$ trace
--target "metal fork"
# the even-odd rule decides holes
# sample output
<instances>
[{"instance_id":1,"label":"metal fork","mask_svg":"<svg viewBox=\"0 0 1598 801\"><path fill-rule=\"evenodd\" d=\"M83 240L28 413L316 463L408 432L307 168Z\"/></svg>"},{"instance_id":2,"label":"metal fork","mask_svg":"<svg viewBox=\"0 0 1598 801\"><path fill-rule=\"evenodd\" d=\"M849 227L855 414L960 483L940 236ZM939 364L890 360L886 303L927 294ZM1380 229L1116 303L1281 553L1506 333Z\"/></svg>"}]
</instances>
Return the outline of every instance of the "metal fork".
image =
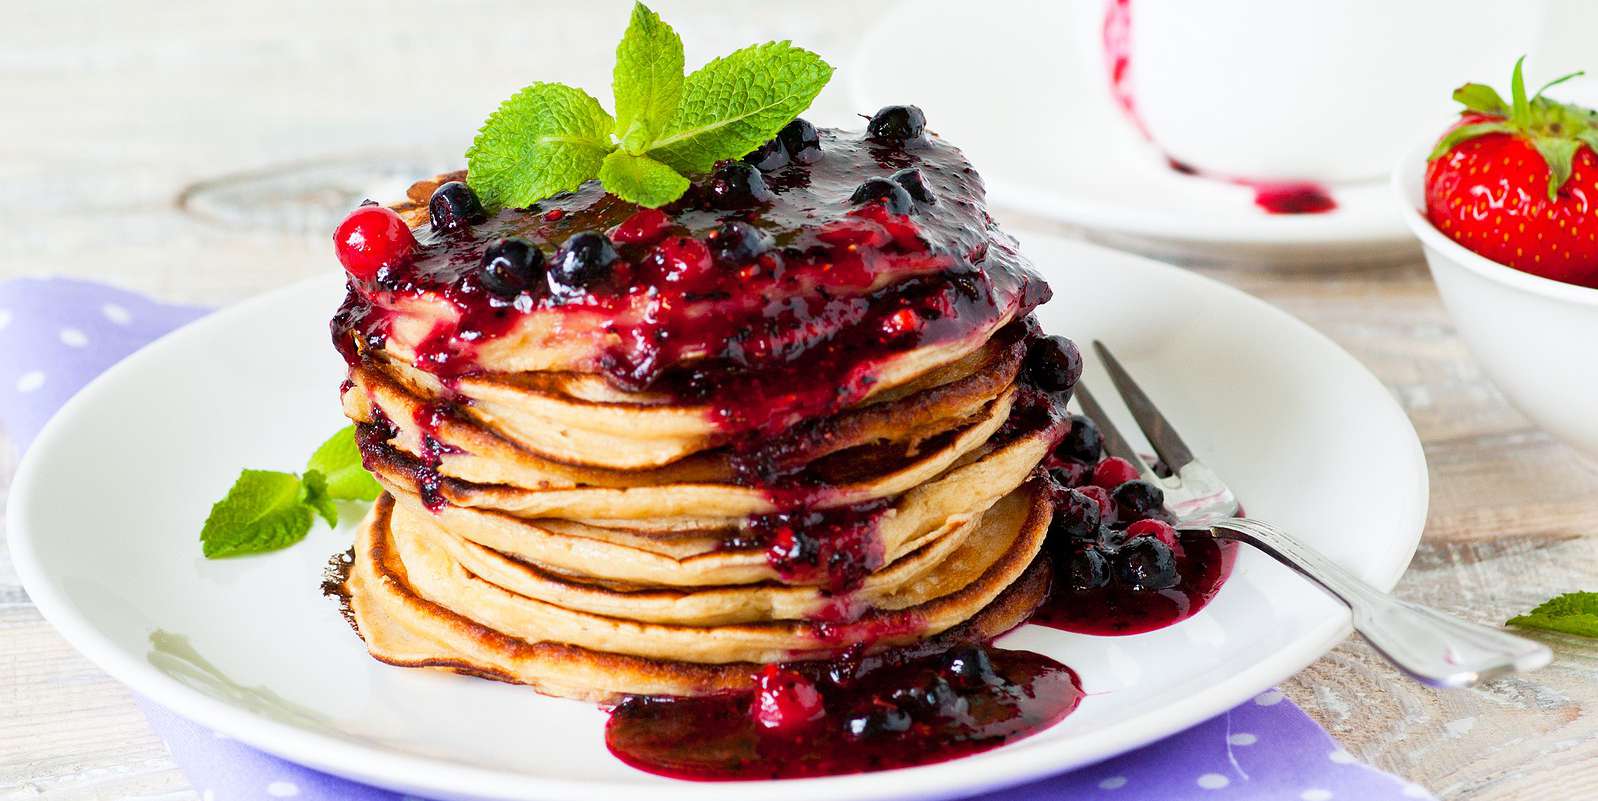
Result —
<instances>
[{"instance_id":1,"label":"metal fork","mask_svg":"<svg viewBox=\"0 0 1598 801\"><path fill-rule=\"evenodd\" d=\"M1077 385L1075 394L1086 415L1099 426L1107 453L1129 460L1144 478L1165 490L1166 507L1178 518L1177 527L1186 532L1207 532L1214 537L1247 543L1312 580L1351 608L1353 628L1397 667L1423 683L1445 687L1464 687L1493 676L1543 667L1552 659L1547 646L1489 626L1461 620L1436 610L1383 593L1276 526L1257 519L1238 517L1240 508L1236 497L1222 480L1193 456L1192 452L1126 370L1099 340L1092 343L1113 383L1158 456L1171 471L1169 478L1156 474L1125 439L1083 382Z\"/></svg>"}]
</instances>

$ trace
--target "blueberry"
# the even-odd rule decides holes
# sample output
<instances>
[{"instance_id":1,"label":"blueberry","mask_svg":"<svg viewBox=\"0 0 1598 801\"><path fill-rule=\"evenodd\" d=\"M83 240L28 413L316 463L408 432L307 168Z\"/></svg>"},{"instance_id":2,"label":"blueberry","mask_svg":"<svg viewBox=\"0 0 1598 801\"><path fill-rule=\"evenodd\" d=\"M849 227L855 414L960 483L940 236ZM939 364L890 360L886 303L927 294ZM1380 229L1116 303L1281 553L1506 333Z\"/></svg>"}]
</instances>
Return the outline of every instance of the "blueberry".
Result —
<instances>
[{"instance_id":1,"label":"blueberry","mask_svg":"<svg viewBox=\"0 0 1598 801\"><path fill-rule=\"evenodd\" d=\"M477 196L465 183L458 181L450 181L439 186L432 195L429 202L429 215L432 228L440 232L453 232L464 228L469 225L480 223L487 219L487 215Z\"/></svg>"},{"instance_id":2,"label":"blueberry","mask_svg":"<svg viewBox=\"0 0 1598 801\"><path fill-rule=\"evenodd\" d=\"M919 139L924 135L925 115L919 107L912 105L890 105L882 108L873 115L867 127L870 137L877 140L901 144Z\"/></svg>"},{"instance_id":3,"label":"blueberry","mask_svg":"<svg viewBox=\"0 0 1598 801\"><path fill-rule=\"evenodd\" d=\"M1171 588L1179 582L1174 554L1165 543L1154 537L1138 537L1129 540L1115 552L1114 567L1116 579L1127 589L1136 592L1156 591Z\"/></svg>"},{"instance_id":4,"label":"blueberry","mask_svg":"<svg viewBox=\"0 0 1598 801\"><path fill-rule=\"evenodd\" d=\"M1061 393L1071 390L1079 379L1083 369L1082 357L1074 342L1064 337L1056 335L1037 339L1030 345L1026 359L1028 375L1035 386L1047 392Z\"/></svg>"},{"instance_id":5,"label":"blueberry","mask_svg":"<svg viewBox=\"0 0 1598 801\"><path fill-rule=\"evenodd\" d=\"M914 209L914 203L908 191L901 185L887 178L881 177L872 177L863 182L854 192L850 199L851 204L860 205L879 200L883 201L889 211L895 214L907 214Z\"/></svg>"},{"instance_id":6,"label":"blueberry","mask_svg":"<svg viewBox=\"0 0 1598 801\"><path fill-rule=\"evenodd\" d=\"M492 241L485 249L481 263L481 284L495 294L507 297L514 296L533 287L542 276L545 260L544 253L524 239L511 237Z\"/></svg>"},{"instance_id":7,"label":"blueberry","mask_svg":"<svg viewBox=\"0 0 1598 801\"><path fill-rule=\"evenodd\" d=\"M759 170L747 163L735 161L722 164L712 175L709 185L709 199L714 207L725 210L742 209L769 202L773 197Z\"/></svg>"},{"instance_id":8,"label":"blueberry","mask_svg":"<svg viewBox=\"0 0 1598 801\"><path fill-rule=\"evenodd\" d=\"M970 688L985 684L996 683L1000 680L985 649L971 644L950 650L945 657L946 671L955 686Z\"/></svg>"},{"instance_id":9,"label":"blueberry","mask_svg":"<svg viewBox=\"0 0 1598 801\"><path fill-rule=\"evenodd\" d=\"M548 282L552 291L557 295L568 297L580 294L610 277L618 256L610 240L602 234L595 232L581 232L568 239L558 252L547 274Z\"/></svg>"},{"instance_id":10,"label":"blueberry","mask_svg":"<svg viewBox=\"0 0 1598 801\"><path fill-rule=\"evenodd\" d=\"M869 708L852 713L844 720L845 734L856 739L869 739L885 735L901 733L908 730L913 722L909 714L895 706L884 704L880 705L874 704Z\"/></svg>"},{"instance_id":11,"label":"blueberry","mask_svg":"<svg viewBox=\"0 0 1598 801\"><path fill-rule=\"evenodd\" d=\"M943 676L934 675L915 684L897 688L890 694L889 699L898 707L917 717L925 718L937 716L950 717L959 716L969 705Z\"/></svg>"},{"instance_id":12,"label":"blueberry","mask_svg":"<svg viewBox=\"0 0 1598 801\"><path fill-rule=\"evenodd\" d=\"M913 199L921 203L931 205L937 201L920 170L913 168L906 168L893 173L889 178L905 188Z\"/></svg>"},{"instance_id":13,"label":"blueberry","mask_svg":"<svg viewBox=\"0 0 1598 801\"><path fill-rule=\"evenodd\" d=\"M1112 492L1112 499L1116 505L1118 518L1121 522L1128 523L1150 517L1158 517L1163 509L1163 490L1154 484L1143 480L1134 480L1123 483Z\"/></svg>"},{"instance_id":14,"label":"blueberry","mask_svg":"<svg viewBox=\"0 0 1598 801\"><path fill-rule=\"evenodd\" d=\"M1072 553L1066 565L1066 579L1071 590L1079 593L1100 589L1108 585L1111 575L1111 563L1102 550L1097 547L1089 546L1077 550Z\"/></svg>"},{"instance_id":15,"label":"blueberry","mask_svg":"<svg viewBox=\"0 0 1598 801\"><path fill-rule=\"evenodd\" d=\"M731 220L723 223L706 236L713 256L723 264L737 266L748 264L770 248L771 244L769 238L759 229L749 223L739 220Z\"/></svg>"},{"instance_id":16,"label":"blueberry","mask_svg":"<svg viewBox=\"0 0 1598 801\"><path fill-rule=\"evenodd\" d=\"M1079 460L1066 458L1061 460L1057 466L1049 469L1050 476L1060 488L1072 488L1080 486L1088 482L1092 474L1093 466Z\"/></svg>"},{"instance_id":17,"label":"blueberry","mask_svg":"<svg viewBox=\"0 0 1598 801\"><path fill-rule=\"evenodd\" d=\"M801 164L811 164L822 158L819 136L816 128L809 122L801 118L796 118L785 126L778 134L777 138L782 142L792 160Z\"/></svg>"},{"instance_id":18,"label":"blueberry","mask_svg":"<svg viewBox=\"0 0 1598 801\"><path fill-rule=\"evenodd\" d=\"M1101 509L1097 502L1080 491L1072 489L1066 492L1056 501L1054 513L1047 535L1063 548L1068 548L1079 542L1096 538L1101 521Z\"/></svg>"},{"instance_id":19,"label":"blueberry","mask_svg":"<svg viewBox=\"0 0 1598 801\"><path fill-rule=\"evenodd\" d=\"M1100 460L1103 446L1102 435L1094 422L1089 418L1078 415L1068 417L1070 427L1060 443L1056 448L1055 454L1063 458L1071 458L1091 464L1095 464Z\"/></svg>"},{"instance_id":20,"label":"blueberry","mask_svg":"<svg viewBox=\"0 0 1598 801\"><path fill-rule=\"evenodd\" d=\"M780 138L774 138L743 157L743 162L754 166L763 173L779 169L790 163L790 157L787 149Z\"/></svg>"}]
</instances>

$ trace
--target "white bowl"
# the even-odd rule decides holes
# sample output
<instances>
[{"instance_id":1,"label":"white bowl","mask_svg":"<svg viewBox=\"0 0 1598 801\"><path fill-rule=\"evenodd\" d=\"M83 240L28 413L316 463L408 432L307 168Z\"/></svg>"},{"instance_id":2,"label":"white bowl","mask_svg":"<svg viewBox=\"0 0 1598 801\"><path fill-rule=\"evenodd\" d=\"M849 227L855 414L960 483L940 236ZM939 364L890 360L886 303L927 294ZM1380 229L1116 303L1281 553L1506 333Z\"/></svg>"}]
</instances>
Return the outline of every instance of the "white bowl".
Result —
<instances>
[{"instance_id":1,"label":"white bowl","mask_svg":"<svg viewBox=\"0 0 1598 801\"><path fill-rule=\"evenodd\" d=\"M1564 283L1526 273L1471 252L1438 231L1425 217L1423 188L1426 159L1434 140L1429 138L1410 151L1396 168L1391 181L1405 220L1422 244L1427 264L1457 330L1485 372L1503 394L1536 424L1598 461L1598 418L1593 399L1598 396L1598 364L1593 344L1598 335L1598 290Z\"/></svg>"}]
</instances>

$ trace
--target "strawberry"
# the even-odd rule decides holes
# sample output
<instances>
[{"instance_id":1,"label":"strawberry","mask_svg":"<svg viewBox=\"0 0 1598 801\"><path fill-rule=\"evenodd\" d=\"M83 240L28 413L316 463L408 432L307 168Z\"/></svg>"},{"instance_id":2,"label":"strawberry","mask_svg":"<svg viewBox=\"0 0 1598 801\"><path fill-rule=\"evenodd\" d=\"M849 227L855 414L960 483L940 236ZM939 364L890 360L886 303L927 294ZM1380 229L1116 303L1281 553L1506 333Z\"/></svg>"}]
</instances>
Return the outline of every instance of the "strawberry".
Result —
<instances>
[{"instance_id":1,"label":"strawberry","mask_svg":"<svg viewBox=\"0 0 1598 801\"><path fill-rule=\"evenodd\" d=\"M1568 283L1598 288L1598 152L1598 112L1543 97L1548 88L1582 73L1574 73L1552 81L1528 99L1522 74L1523 58L1516 62L1512 77L1512 102L1508 105L1492 87L1467 83L1452 94L1465 107L1460 120L1440 138L1430 156L1425 178L1426 212L1432 224L1461 245L1483 256L1526 272Z\"/></svg>"}]
</instances>

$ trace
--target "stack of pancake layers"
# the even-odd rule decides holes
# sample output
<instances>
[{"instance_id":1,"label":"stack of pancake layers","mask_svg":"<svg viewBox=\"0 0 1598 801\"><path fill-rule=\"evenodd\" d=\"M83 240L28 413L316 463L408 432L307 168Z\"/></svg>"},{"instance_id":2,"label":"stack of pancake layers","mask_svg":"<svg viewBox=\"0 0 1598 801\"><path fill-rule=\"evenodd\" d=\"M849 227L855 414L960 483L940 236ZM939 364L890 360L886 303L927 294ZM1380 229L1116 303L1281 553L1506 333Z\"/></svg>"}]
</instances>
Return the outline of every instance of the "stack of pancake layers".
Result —
<instances>
[{"instance_id":1,"label":"stack of pancake layers","mask_svg":"<svg viewBox=\"0 0 1598 801\"><path fill-rule=\"evenodd\" d=\"M591 365L604 337L562 329L558 310L529 311L514 332L473 350L472 369L445 377L425 365L424 341L437 324L420 304L393 304L385 338L362 338L335 326L335 335L357 339L343 401L367 462L386 491L359 528L346 585L352 621L374 657L396 665L435 667L529 685L543 693L606 702L628 695L696 695L748 688L761 663L814 661L891 649L930 649L991 638L1021 623L1047 593L1049 566L1040 554L1051 510L1039 469L1059 436L1058 399L1028 386L1024 361L1035 332L1024 290L1000 282L997 310L956 336L864 353L849 375L869 375L868 388L819 413L744 430L729 425L726 404L740 402L736 389L694 400L682 393L622 387ZM411 202L394 207L416 228L426 221L425 199L444 176L412 187Z\"/></svg>"}]
</instances>

